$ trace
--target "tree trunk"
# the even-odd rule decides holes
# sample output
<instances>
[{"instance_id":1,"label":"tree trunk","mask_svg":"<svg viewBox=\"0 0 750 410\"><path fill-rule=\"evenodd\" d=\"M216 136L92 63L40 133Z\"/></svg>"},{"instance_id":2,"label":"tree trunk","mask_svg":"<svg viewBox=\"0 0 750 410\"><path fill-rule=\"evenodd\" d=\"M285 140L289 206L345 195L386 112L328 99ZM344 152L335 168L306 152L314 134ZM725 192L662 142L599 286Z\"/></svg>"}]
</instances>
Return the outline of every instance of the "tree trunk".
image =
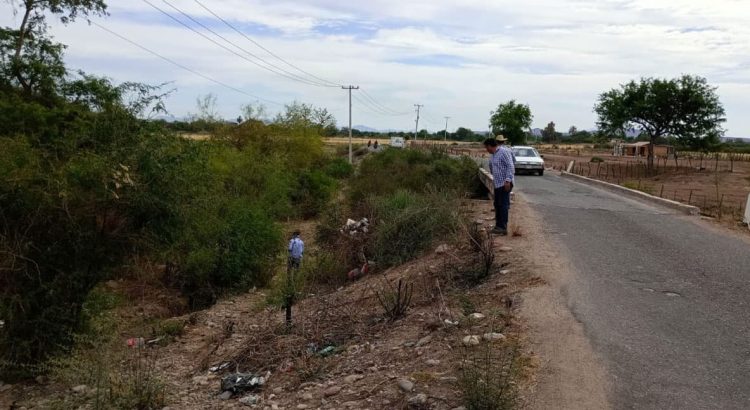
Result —
<instances>
[{"instance_id":1,"label":"tree trunk","mask_svg":"<svg viewBox=\"0 0 750 410\"><path fill-rule=\"evenodd\" d=\"M27 0L23 2L25 7L25 11L19 31L19 35L15 51L13 62L13 74L26 91L30 91L29 86L21 74L20 69L20 59L21 53L28 29L28 22L30 14L34 6L34 0Z\"/></svg>"}]
</instances>

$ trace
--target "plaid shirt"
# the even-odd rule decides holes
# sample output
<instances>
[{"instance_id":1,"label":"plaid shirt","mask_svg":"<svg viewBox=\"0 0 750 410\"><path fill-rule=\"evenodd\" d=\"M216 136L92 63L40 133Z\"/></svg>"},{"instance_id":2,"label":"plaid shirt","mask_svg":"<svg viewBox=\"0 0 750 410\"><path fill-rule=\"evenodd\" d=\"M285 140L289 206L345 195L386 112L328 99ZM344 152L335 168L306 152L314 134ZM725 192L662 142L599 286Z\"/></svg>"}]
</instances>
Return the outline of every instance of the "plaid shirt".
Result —
<instances>
[{"instance_id":1,"label":"plaid shirt","mask_svg":"<svg viewBox=\"0 0 750 410\"><path fill-rule=\"evenodd\" d=\"M514 158L511 149L505 146L499 146L496 152L491 157L489 163L489 168L494 180L494 184L496 188L502 187L506 181L514 183L514 175L515 171Z\"/></svg>"}]
</instances>

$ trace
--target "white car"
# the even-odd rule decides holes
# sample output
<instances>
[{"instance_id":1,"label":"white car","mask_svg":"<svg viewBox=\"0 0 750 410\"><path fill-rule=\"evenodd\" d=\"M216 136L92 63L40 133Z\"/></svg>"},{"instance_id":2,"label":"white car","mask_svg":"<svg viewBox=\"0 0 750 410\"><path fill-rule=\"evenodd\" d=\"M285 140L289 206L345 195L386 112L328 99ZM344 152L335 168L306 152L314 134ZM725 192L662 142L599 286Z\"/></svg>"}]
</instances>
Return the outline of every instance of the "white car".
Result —
<instances>
[{"instance_id":1,"label":"white car","mask_svg":"<svg viewBox=\"0 0 750 410\"><path fill-rule=\"evenodd\" d=\"M533 147L527 146L515 146L511 148L514 155L516 174L523 172L534 173L538 173L539 176L543 175L545 167L543 158Z\"/></svg>"},{"instance_id":2,"label":"white car","mask_svg":"<svg viewBox=\"0 0 750 410\"><path fill-rule=\"evenodd\" d=\"M391 137L390 144L391 147L398 148L404 148L405 146L405 142L403 137Z\"/></svg>"}]
</instances>

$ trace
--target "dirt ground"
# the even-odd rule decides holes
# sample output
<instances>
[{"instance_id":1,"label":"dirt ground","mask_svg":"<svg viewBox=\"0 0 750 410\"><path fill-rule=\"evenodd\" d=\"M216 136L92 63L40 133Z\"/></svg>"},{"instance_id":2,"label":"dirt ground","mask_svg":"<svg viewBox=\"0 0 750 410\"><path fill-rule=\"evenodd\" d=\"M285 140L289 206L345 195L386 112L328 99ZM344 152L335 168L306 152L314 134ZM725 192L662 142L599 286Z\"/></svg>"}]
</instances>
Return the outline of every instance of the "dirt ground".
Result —
<instances>
[{"instance_id":1,"label":"dirt ground","mask_svg":"<svg viewBox=\"0 0 750 410\"><path fill-rule=\"evenodd\" d=\"M541 322L533 322L529 327L515 315L524 307L534 305L548 294L535 290L548 287L535 273L536 265L526 259L534 255L522 248L533 248L535 232L519 230L520 236L495 238L496 272L476 286L462 286L446 278L476 255L462 236L439 252L429 252L420 258L384 272L375 273L337 289L308 295L295 306L294 327L288 331L283 324L283 312L267 304L268 290L255 290L223 299L209 309L176 318L186 323L183 334L165 347L149 347L150 365L165 383L166 403L169 409L244 408L250 394L258 401L250 408L267 409L455 409L463 405L461 380L467 359L487 351L500 357L514 347L520 367L516 376L521 392L521 407L545 408L538 403L551 403L562 399L546 391L580 391L580 386L544 387L561 381L535 376L537 369L551 369L548 355L561 353L548 350L557 336L550 334L541 343L529 340L527 330L536 334ZM53 381L2 386L0 408L50 409L51 399L75 395L69 386ZM404 317L393 322L387 321L374 293L400 279L413 285L412 307ZM256 391L221 400L220 378L234 371L251 372L268 377L264 386ZM494 217L490 201L466 200L464 209L470 219L491 226ZM312 238L312 224L289 223L288 229L299 226L306 237ZM479 335L480 344L476 347L465 347L462 340L469 335ZM503 333L494 341L484 341L482 334ZM208 368L230 362L226 369L214 373ZM534 225L519 214L519 223L525 228ZM315 353L328 346L334 347L329 356ZM583 355L579 346L568 355L571 359ZM577 400L579 393L565 393L565 401ZM587 397L598 397L593 388L583 391ZM472 319L470 313L482 313L484 318ZM86 403L81 397L71 403ZM514 213L524 207L520 201ZM73 408L92 408L90 404ZM531 302L523 302L526 294Z\"/></svg>"}]
</instances>

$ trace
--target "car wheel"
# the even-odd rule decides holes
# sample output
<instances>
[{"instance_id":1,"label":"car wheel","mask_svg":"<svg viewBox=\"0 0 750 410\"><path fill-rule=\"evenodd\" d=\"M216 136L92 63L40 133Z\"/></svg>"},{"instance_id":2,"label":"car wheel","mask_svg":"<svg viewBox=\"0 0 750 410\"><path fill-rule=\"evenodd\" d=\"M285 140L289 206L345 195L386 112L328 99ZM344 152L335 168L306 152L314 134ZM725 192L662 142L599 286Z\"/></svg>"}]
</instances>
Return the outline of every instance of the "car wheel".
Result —
<instances>
[{"instance_id":1,"label":"car wheel","mask_svg":"<svg viewBox=\"0 0 750 410\"><path fill-rule=\"evenodd\" d=\"M544 170L540 170L539 172L538 170L538 175L541 176L543 176L544 172Z\"/></svg>"}]
</instances>

